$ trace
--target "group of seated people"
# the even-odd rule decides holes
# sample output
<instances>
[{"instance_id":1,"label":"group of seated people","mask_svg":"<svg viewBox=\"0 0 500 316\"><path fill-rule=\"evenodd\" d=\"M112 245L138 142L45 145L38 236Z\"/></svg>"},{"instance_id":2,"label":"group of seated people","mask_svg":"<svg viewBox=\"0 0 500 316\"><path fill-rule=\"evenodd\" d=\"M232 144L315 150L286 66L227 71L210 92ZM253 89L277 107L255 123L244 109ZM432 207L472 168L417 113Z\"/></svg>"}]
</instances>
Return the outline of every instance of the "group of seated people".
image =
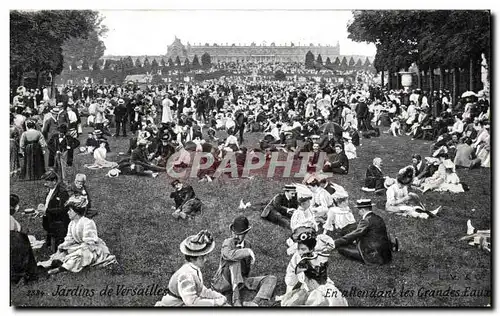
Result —
<instances>
[{"instance_id":1,"label":"group of seated people","mask_svg":"<svg viewBox=\"0 0 500 316\"><path fill-rule=\"evenodd\" d=\"M15 246L11 245L11 281L16 283L23 279L27 281L37 279L39 274L43 273L54 274L65 271L78 272L88 266L107 266L116 262L115 256L111 255L104 241L98 237L96 225L92 218L97 215L97 211L91 208L91 201L86 184L86 176L82 174L77 174L73 183L69 185L62 181L60 175L51 169L45 173L42 177L48 190L45 201L34 208L28 208L21 213L34 219L40 217L42 218L42 226L46 233L45 244L53 253L47 261L41 261L37 263L34 259L31 243L21 226L12 215L19 214L19 196L11 194L11 239Z\"/></svg>"}]
</instances>

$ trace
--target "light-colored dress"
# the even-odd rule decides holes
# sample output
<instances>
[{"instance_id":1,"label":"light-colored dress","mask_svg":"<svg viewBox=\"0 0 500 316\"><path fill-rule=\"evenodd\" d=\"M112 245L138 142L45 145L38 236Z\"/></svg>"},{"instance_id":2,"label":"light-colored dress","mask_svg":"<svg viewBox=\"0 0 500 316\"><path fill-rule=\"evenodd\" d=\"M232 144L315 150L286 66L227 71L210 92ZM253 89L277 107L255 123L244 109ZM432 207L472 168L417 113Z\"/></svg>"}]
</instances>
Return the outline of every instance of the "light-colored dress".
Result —
<instances>
[{"instance_id":1,"label":"light-colored dress","mask_svg":"<svg viewBox=\"0 0 500 316\"><path fill-rule=\"evenodd\" d=\"M307 278L303 272L296 274L296 268L302 258L299 253L295 253L289 262L286 273L285 280L287 287L286 293L280 297L279 296L275 299L281 301L281 306L348 306L347 300L343 297L341 293L336 287L333 281L328 277L325 284L319 284L316 280ZM328 260L328 257L318 256L317 258L310 261L311 266L325 265ZM300 281L301 285L297 286Z\"/></svg>"},{"instance_id":2,"label":"light-colored dress","mask_svg":"<svg viewBox=\"0 0 500 316\"><path fill-rule=\"evenodd\" d=\"M103 267L117 262L115 256L110 254L109 250L104 241L97 236L97 229L94 221L85 217L80 217L71 221L68 227L68 232L63 243L59 246L60 250L53 254L47 261L40 262L37 264L47 268L52 264L53 260L60 260L63 262L62 267L69 271L76 273L81 271L84 267L91 266L93 267L98 266Z\"/></svg>"},{"instance_id":3,"label":"light-colored dress","mask_svg":"<svg viewBox=\"0 0 500 316\"><path fill-rule=\"evenodd\" d=\"M174 273L171 278L168 285L168 289L170 293L165 295L162 299L155 304L155 307L184 306L216 306L215 300L224 297L223 295L215 291L208 289L203 283L203 277L199 268L190 262L184 264L181 268Z\"/></svg>"},{"instance_id":4,"label":"light-colored dress","mask_svg":"<svg viewBox=\"0 0 500 316\"><path fill-rule=\"evenodd\" d=\"M387 189L386 194L387 199L386 204L386 211L400 215L426 219L428 218L428 214L417 212L416 209L420 206L416 206L408 204L396 204L396 201L408 196L409 196L407 186L401 185L396 182Z\"/></svg>"},{"instance_id":5,"label":"light-colored dress","mask_svg":"<svg viewBox=\"0 0 500 316\"><path fill-rule=\"evenodd\" d=\"M172 105L173 107L173 103L170 99L166 98L162 101L162 123L173 122L173 117L171 109Z\"/></svg>"},{"instance_id":6,"label":"light-colored dress","mask_svg":"<svg viewBox=\"0 0 500 316\"><path fill-rule=\"evenodd\" d=\"M95 161L93 165L87 165L86 163L85 167L91 169L112 168L116 168L118 165L118 163L114 162L107 161L106 158L106 148L99 147L93 151L93 154Z\"/></svg>"}]
</instances>

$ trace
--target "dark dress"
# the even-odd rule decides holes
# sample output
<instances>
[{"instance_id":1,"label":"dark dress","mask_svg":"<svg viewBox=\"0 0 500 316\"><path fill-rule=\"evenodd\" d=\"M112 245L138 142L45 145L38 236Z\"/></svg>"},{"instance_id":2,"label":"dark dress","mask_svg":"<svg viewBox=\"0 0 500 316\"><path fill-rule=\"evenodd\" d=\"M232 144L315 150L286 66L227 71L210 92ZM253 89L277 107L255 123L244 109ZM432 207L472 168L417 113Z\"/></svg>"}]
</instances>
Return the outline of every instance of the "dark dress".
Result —
<instances>
[{"instance_id":1,"label":"dark dress","mask_svg":"<svg viewBox=\"0 0 500 316\"><path fill-rule=\"evenodd\" d=\"M21 137L21 149L24 155L24 162L21 169L21 173L20 178L27 180L39 180L45 172L45 166L44 157L43 153L42 146L46 146L46 144L42 134L39 132L34 130L30 130L23 133Z\"/></svg>"},{"instance_id":2,"label":"dark dress","mask_svg":"<svg viewBox=\"0 0 500 316\"><path fill-rule=\"evenodd\" d=\"M12 283L17 283L23 278L26 282L37 280L37 263L34 257L30 242L27 235L25 233L14 231L10 231L10 279Z\"/></svg>"}]
</instances>

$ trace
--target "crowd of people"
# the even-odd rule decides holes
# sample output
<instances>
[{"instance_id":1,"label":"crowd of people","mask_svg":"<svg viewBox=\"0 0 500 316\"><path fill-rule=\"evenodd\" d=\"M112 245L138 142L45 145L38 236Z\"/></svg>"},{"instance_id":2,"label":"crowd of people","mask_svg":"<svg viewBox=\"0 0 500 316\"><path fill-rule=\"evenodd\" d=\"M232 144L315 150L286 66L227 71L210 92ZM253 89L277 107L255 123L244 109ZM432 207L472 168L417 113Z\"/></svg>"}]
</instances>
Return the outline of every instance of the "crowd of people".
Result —
<instances>
[{"instance_id":1,"label":"crowd of people","mask_svg":"<svg viewBox=\"0 0 500 316\"><path fill-rule=\"evenodd\" d=\"M46 245L54 250L49 260L37 263L51 274L67 271L76 273L88 266L108 266L116 263L116 259L98 235L93 217L97 211L92 208L83 170L76 170L74 161L82 155L93 155L95 162L83 166L92 169L104 169L103 174L111 177L132 176L158 177L158 173L192 167L192 152L209 153L215 167L221 164L227 155L235 154L240 167L256 153L264 153L268 159L273 152L293 153L296 160L302 159L301 153L308 152L307 173L302 183L289 183L270 200L255 206L262 218L290 231L290 238L283 241L291 258L285 273L286 293L275 298L283 306L313 305L318 306L348 306L344 297L329 297L326 293L338 290L327 274L328 258L334 250L349 259L369 264L386 264L392 260L392 254L400 249L399 238L391 238L383 219L373 211L371 199L357 199L356 204L361 220L356 222L349 204L349 193L341 186L328 180L330 174L345 175L350 173L349 161L357 158L357 149L363 139L380 137L382 128L395 137L405 134L415 139L427 139L433 142L427 158L417 154L393 177L384 173L382 159L373 156L373 164L367 167L362 191L386 196L385 209L388 213L425 219L436 217L440 209L428 210L417 194L408 190L464 192L469 188L457 177L456 168L490 167L490 107L486 91L469 94L453 105L447 91L435 91L431 100L426 91L388 91L376 86L363 85L345 86L323 83L258 80L229 77L200 83L150 86L120 85L60 86L53 100L45 97L46 88L33 93L20 86L12 99L10 123L11 175L25 181L45 180L48 191L45 203L24 212L42 216L44 229L47 233ZM238 216L230 227L231 236L222 242L219 268L213 279L213 290L205 287L201 271L208 255L215 247L215 239L208 230L186 238L180 246L187 262L169 279L168 292L155 306L201 305L206 306L260 306L272 299L278 279L272 275L251 276L251 268L259 257L246 237L253 227L245 216ZM21 233L22 229L13 216L19 212L19 196L11 194L11 236L18 234L14 247L18 247L14 279L33 278L35 261L29 241ZM178 179L172 179L173 217L181 221L203 213L204 205L191 186ZM118 161L109 161L108 153L116 150L108 137L125 137L129 139L129 151L116 154ZM200 181L214 181L219 175L213 167L196 172ZM252 147L245 138L250 133L261 133L261 142ZM246 289L259 291L253 300L244 302L240 292ZM84 128L90 130L85 141L81 137Z\"/></svg>"}]
</instances>

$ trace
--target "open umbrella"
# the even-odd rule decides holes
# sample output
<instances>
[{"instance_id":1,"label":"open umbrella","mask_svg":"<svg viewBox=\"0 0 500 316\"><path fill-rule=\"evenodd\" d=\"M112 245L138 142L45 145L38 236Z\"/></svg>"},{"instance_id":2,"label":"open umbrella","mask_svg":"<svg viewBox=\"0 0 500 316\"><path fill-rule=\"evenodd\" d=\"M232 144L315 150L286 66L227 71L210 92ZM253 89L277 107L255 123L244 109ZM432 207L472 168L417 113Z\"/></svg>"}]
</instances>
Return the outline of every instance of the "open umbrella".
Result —
<instances>
[{"instance_id":1,"label":"open umbrella","mask_svg":"<svg viewBox=\"0 0 500 316\"><path fill-rule=\"evenodd\" d=\"M478 96L472 91L467 91L463 93L461 97L464 98L472 96Z\"/></svg>"},{"instance_id":2,"label":"open umbrella","mask_svg":"<svg viewBox=\"0 0 500 316\"><path fill-rule=\"evenodd\" d=\"M332 133L336 135L342 135L343 130L341 126L338 124L334 122L327 122L321 126L319 130L323 135L327 135L328 133Z\"/></svg>"}]
</instances>

